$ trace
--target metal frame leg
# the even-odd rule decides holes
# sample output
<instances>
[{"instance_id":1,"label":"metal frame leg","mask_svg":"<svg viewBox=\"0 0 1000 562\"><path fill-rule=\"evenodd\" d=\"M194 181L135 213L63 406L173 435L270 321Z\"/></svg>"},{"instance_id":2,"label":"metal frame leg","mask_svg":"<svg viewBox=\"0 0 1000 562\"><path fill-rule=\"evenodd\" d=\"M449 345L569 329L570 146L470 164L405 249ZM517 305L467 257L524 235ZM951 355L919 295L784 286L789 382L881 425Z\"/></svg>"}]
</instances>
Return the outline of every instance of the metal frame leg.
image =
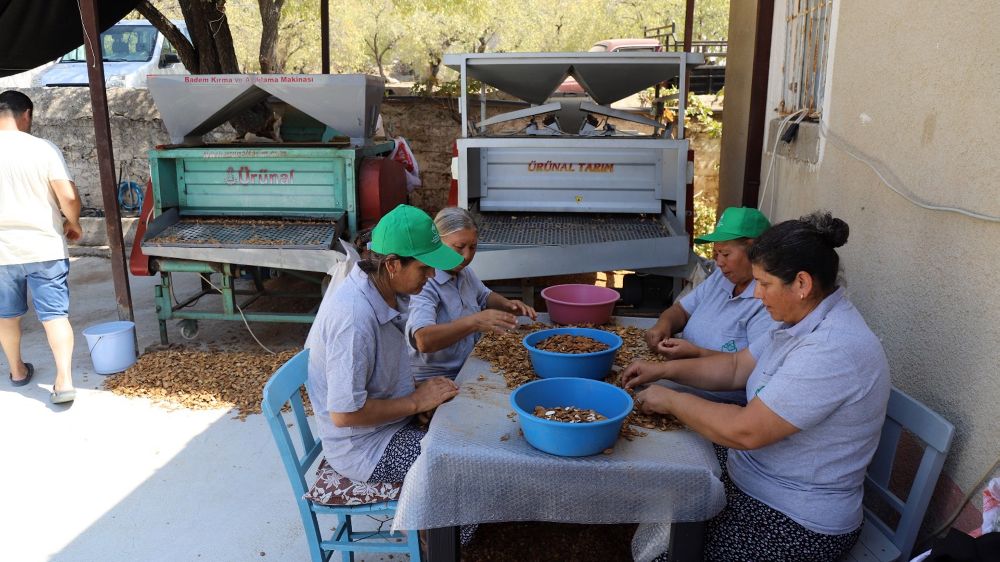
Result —
<instances>
[{"instance_id":1,"label":"metal frame leg","mask_svg":"<svg viewBox=\"0 0 1000 562\"><path fill-rule=\"evenodd\" d=\"M534 294L534 285L527 284L526 285L522 279L521 294L521 299L525 304L534 308L535 304Z\"/></svg>"},{"instance_id":2,"label":"metal frame leg","mask_svg":"<svg viewBox=\"0 0 1000 562\"><path fill-rule=\"evenodd\" d=\"M669 554L669 561L682 562L703 559L704 540L706 526L705 522L675 522L671 524Z\"/></svg>"},{"instance_id":3,"label":"metal frame leg","mask_svg":"<svg viewBox=\"0 0 1000 562\"><path fill-rule=\"evenodd\" d=\"M456 526L449 527L435 528L427 530L427 562L459 562L459 528Z\"/></svg>"},{"instance_id":4,"label":"metal frame leg","mask_svg":"<svg viewBox=\"0 0 1000 562\"><path fill-rule=\"evenodd\" d=\"M236 315L236 297L234 289L234 280L235 268L229 264L225 264L222 273L221 293L224 313L229 316Z\"/></svg>"},{"instance_id":5,"label":"metal frame leg","mask_svg":"<svg viewBox=\"0 0 1000 562\"><path fill-rule=\"evenodd\" d=\"M154 286L154 301L158 319L159 326L160 340L162 345L168 345L167 320L171 315L172 311L171 307L169 285L170 281L169 274L161 273L161 284Z\"/></svg>"}]
</instances>

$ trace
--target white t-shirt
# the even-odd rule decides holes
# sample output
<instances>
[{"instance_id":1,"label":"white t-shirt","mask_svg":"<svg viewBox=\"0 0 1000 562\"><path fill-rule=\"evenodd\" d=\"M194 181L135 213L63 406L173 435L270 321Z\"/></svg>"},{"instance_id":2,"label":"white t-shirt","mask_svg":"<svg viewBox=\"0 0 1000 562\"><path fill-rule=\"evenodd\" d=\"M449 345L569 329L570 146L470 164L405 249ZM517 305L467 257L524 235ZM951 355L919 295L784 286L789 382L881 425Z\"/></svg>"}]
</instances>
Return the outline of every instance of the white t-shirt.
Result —
<instances>
[{"instance_id":1,"label":"white t-shirt","mask_svg":"<svg viewBox=\"0 0 1000 562\"><path fill-rule=\"evenodd\" d=\"M50 180L72 180L59 148L50 142L19 131L5 131L0 131L0 265L33 263L67 258L68 254L62 226L63 220L56 197L50 186Z\"/></svg>"}]
</instances>

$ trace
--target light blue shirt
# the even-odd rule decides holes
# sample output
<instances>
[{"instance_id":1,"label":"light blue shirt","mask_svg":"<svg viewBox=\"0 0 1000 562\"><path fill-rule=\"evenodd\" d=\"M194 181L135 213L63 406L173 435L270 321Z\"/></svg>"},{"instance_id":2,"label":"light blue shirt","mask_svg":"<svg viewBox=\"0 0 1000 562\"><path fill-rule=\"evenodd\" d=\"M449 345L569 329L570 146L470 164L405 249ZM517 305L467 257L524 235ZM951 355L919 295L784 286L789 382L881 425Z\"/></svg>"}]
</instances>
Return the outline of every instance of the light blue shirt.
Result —
<instances>
[{"instance_id":1,"label":"light blue shirt","mask_svg":"<svg viewBox=\"0 0 1000 562\"><path fill-rule=\"evenodd\" d=\"M680 304L690 317L683 331L683 338L697 346L714 351L736 352L748 347L751 341L763 339L780 324L773 320L759 299L754 298L756 282L752 280L740 294L734 297L735 284L725 277L718 268L691 292L680 299ZM744 391L716 391L712 392L695 389L693 393L711 400L744 403Z\"/></svg>"},{"instance_id":2,"label":"light blue shirt","mask_svg":"<svg viewBox=\"0 0 1000 562\"><path fill-rule=\"evenodd\" d=\"M862 523L863 478L878 444L891 386L888 363L881 343L871 331L858 311L845 297L841 287L795 326L783 325L761 344L753 344L760 354L747 385L747 401L758 398L771 410L801 431L772 444L752 451L729 451L728 469L733 482L749 495L782 512L808 529L824 534L843 534L857 529Z\"/></svg>"},{"instance_id":3,"label":"light blue shirt","mask_svg":"<svg viewBox=\"0 0 1000 562\"><path fill-rule=\"evenodd\" d=\"M493 292L488 289L470 268L466 267L456 275L438 270L435 276L426 283L421 293L410 298L409 305L409 316L406 326L406 333L411 366L417 382L436 376L444 376L454 379L470 354L479 338L479 333L470 334L447 348L431 353L420 353L415 346L414 334L421 328L432 325L449 323L468 315L478 313L486 308L488 296Z\"/></svg>"},{"instance_id":4,"label":"light blue shirt","mask_svg":"<svg viewBox=\"0 0 1000 562\"><path fill-rule=\"evenodd\" d=\"M690 317L683 331L683 338L700 347L716 351L735 352L748 347L750 341L761 338L778 326L759 300L753 297L756 283L753 279L739 295L733 296L735 285L723 275L721 269L717 269L691 292L680 299L680 304Z\"/></svg>"},{"instance_id":5,"label":"light blue shirt","mask_svg":"<svg viewBox=\"0 0 1000 562\"><path fill-rule=\"evenodd\" d=\"M348 413L360 410L368 399L394 399L412 394L415 389L409 366L403 335L406 315L388 305L366 275L356 265L341 286L324 298L308 336L306 346L310 350L307 387L314 412L325 458L336 471L350 479L367 481L394 435L411 417L400 418L374 427L336 427L329 413Z\"/></svg>"}]
</instances>

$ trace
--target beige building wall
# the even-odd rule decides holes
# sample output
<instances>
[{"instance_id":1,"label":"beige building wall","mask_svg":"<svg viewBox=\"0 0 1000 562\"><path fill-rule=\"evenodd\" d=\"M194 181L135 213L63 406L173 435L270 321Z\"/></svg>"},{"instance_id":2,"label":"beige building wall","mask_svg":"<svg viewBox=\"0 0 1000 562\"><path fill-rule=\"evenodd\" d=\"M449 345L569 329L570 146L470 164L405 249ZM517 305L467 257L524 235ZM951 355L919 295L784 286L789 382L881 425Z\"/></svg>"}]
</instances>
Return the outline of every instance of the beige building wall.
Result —
<instances>
[{"instance_id":1,"label":"beige building wall","mask_svg":"<svg viewBox=\"0 0 1000 562\"><path fill-rule=\"evenodd\" d=\"M1000 456L1000 223L922 209L890 190L869 166L852 157L828 139L819 139L819 163L809 164L778 156L768 198L775 194L773 220L792 219L818 208L828 209L851 225L850 239L840 253L845 264L849 295L886 348L895 385L934 409L955 425L957 433L944 473L966 493ZM1000 120L996 116L1000 79L992 64L1000 55L995 26L1000 19L1000 3L918 2L899 0L868 2L845 0L835 2L832 58L823 123L861 157L880 164L886 179L924 201L1000 216ZM768 108L777 106L784 52L784 3L777 0ZM762 177L770 161L771 140L766 142Z\"/></svg>"},{"instance_id":2,"label":"beige building wall","mask_svg":"<svg viewBox=\"0 0 1000 562\"><path fill-rule=\"evenodd\" d=\"M719 183L719 209L741 205L746 161L746 151L750 104L750 96L756 27L757 0L731 1L728 35L725 92L725 110L723 114L723 131Z\"/></svg>"}]
</instances>

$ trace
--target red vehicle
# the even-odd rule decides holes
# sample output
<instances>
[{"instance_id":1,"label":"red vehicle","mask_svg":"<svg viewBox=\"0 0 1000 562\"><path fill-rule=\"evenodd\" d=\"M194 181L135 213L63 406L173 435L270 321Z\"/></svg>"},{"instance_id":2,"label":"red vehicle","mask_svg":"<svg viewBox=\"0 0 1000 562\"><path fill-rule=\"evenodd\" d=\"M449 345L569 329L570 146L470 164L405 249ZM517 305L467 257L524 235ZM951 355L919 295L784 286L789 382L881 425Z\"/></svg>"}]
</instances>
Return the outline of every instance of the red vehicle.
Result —
<instances>
[{"instance_id":1,"label":"red vehicle","mask_svg":"<svg viewBox=\"0 0 1000 562\"><path fill-rule=\"evenodd\" d=\"M624 39L610 39L599 41L589 48L587 52L635 52L639 51L652 52L659 52L664 50L658 39L652 38L628 38ZM586 93L571 75L554 91L553 96L582 96Z\"/></svg>"}]
</instances>

